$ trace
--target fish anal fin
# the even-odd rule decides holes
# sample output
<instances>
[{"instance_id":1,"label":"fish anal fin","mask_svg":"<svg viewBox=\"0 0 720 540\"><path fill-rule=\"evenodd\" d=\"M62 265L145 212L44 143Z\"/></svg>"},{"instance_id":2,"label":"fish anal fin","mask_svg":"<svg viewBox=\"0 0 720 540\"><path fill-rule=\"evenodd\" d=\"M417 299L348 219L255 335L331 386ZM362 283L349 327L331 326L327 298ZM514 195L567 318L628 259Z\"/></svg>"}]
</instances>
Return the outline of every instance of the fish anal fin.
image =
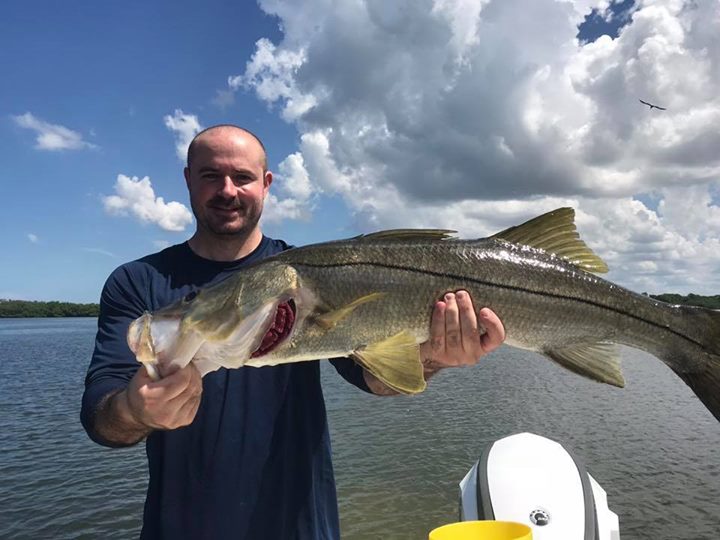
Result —
<instances>
[{"instance_id":1,"label":"fish anal fin","mask_svg":"<svg viewBox=\"0 0 720 540\"><path fill-rule=\"evenodd\" d=\"M544 350L544 354L563 367L577 374L596 381L606 383L621 388L625 385L616 348L612 344L598 343L597 344L581 345L558 349Z\"/></svg>"},{"instance_id":2,"label":"fish anal fin","mask_svg":"<svg viewBox=\"0 0 720 540\"><path fill-rule=\"evenodd\" d=\"M313 317L314 322L326 330L331 329L343 319L350 315L355 309L364 304L373 301L375 301L385 296L385 293L376 292L358 298L346 305L336 309L334 309Z\"/></svg>"},{"instance_id":3,"label":"fish anal fin","mask_svg":"<svg viewBox=\"0 0 720 540\"><path fill-rule=\"evenodd\" d=\"M492 236L494 238L517 244L525 245L546 251L563 258L583 270L596 273L604 273L608 271L606 263L591 250L580 238L574 222L575 211L571 208L567 207L557 209L537 217L517 226L511 227Z\"/></svg>"},{"instance_id":4,"label":"fish anal fin","mask_svg":"<svg viewBox=\"0 0 720 540\"><path fill-rule=\"evenodd\" d=\"M389 387L403 394L415 394L423 391L427 387L419 354L419 346L414 337L406 332L401 332L384 340L368 345L354 352L353 357L372 374Z\"/></svg>"}]
</instances>

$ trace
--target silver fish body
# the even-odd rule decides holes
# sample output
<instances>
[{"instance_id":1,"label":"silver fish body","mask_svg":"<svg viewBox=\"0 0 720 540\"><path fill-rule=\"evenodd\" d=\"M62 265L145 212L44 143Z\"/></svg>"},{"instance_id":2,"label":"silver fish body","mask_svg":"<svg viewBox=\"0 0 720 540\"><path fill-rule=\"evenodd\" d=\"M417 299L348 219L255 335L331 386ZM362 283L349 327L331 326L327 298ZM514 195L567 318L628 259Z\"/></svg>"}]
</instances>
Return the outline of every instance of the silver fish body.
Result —
<instances>
[{"instance_id":1,"label":"silver fish body","mask_svg":"<svg viewBox=\"0 0 720 540\"><path fill-rule=\"evenodd\" d=\"M425 388L417 345L427 339L433 304L448 291L469 290L476 307L491 307L505 324L507 344L540 353L580 375L617 386L624 384L614 343L624 344L654 354L685 380L719 420L720 416L720 313L704 309L670 305L632 292L593 274L607 269L576 235L572 209L560 209L488 238L470 241L448 238L447 231L387 231L365 236L292 249L249 267L190 299L140 319L130 327L129 342L139 359L150 365L166 362L183 364L194 360L203 373L221 367L262 366L350 355L388 385L403 393L416 393ZM288 310L289 326L277 325L278 316Z\"/></svg>"}]
</instances>

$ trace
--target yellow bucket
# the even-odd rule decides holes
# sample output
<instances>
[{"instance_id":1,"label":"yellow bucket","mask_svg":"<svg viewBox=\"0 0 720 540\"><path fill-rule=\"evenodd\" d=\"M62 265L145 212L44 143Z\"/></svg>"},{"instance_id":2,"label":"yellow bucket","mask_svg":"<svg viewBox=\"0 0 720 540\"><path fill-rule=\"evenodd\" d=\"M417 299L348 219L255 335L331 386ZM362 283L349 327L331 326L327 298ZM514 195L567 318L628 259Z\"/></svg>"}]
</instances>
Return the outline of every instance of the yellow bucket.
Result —
<instances>
[{"instance_id":1,"label":"yellow bucket","mask_svg":"<svg viewBox=\"0 0 720 540\"><path fill-rule=\"evenodd\" d=\"M532 540L532 532L530 527L519 523L500 521L491 521L467 521L448 524L432 530L429 534L429 540Z\"/></svg>"}]
</instances>

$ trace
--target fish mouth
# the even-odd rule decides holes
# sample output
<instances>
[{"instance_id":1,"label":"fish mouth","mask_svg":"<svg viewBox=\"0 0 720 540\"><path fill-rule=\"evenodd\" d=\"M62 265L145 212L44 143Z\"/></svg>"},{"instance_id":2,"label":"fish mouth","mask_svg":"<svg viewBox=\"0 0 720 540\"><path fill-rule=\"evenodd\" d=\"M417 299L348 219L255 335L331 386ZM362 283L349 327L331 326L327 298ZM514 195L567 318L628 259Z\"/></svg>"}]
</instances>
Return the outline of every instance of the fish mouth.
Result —
<instances>
[{"instance_id":1,"label":"fish mouth","mask_svg":"<svg viewBox=\"0 0 720 540\"><path fill-rule=\"evenodd\" d=\"M276 309L272 322L266 331L257 349L251 354L251 358L262 356L267 354L279 346L290 334L295 325L296 313L296 305L294 299L289 299L288 301L279 303Z\"/></svg>"},{"instance_id":2,"label":"fish mouth","mask_svg":"<svg viewBox=\"0 0 720 540\"><path fill-rule=\"evenodd\" d=\"M177 316L154 316L146 311L142 316L132 322L129 327L127 337L127 342L130 349L135 355L137 360L146 366L150 377L156 380L168 373L176 367L181 368L189 363L205 340L200 334L192 331L180 332L181 319Z\"/></svg>"},{"instance_id":3,"label":"fish mouth","mask_svg":"<svg viewBox=\"0 0 720 540\"><path fill-rule=\"evenodd\" d=\"M128 329L127 338L128 346L135 355L138 361L142 363L157 363L157 354L152 334L152 327L153 317L151 313L145 312L142 316L132 321Z\"/></svg>"}]
</instances>

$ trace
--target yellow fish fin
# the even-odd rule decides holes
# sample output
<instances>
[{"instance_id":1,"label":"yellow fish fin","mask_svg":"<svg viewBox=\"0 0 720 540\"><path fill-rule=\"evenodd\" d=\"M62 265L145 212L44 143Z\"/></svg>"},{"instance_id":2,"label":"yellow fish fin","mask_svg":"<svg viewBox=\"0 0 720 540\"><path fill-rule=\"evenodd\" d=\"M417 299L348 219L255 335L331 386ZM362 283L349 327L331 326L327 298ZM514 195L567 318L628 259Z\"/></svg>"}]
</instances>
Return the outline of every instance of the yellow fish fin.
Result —
<instances>
[{"instance_id":1,"label":"yellow fish fin","mask_svg":"<svg viewBox=\"0 0 720 540\"><path fill-rule=\"evenodd\" d=\"M356 308L365 303L377 300L385 295L386 293L375 292L359 298L344 306L334 310L318 315L313 318L315 323L327 330L333 327L339 322L353 312Z\"/></svg>"},{"instance_id":2,"label":"yellow fish fin","mask_svg":"<svg viewBox=\"0 0 720 540\"><path fill-rule=\"evenodd\" d=\"M413 394L421 392L427 387L419 354L419 346L413 336L404 331L389 338L366 346L354 352L353 357L372 374L389 387L403 394Z\"/></svg>"},{"instance_id":3,"label":"yellow fish fin","mask_svg":"<svg viewBox=\"0 0 720 540\"><path fill-rule=\"evenodd\" d=\"M525 245L543 250L561 257L583 270L596 273L604 273L608 271L606 263L591 250L580 238L574 222L575 211L568 207L557 209L537 217L520 225L511 227L492 236L494 238L517 244Z\"/></svg>"},{"instance_id":4,"label":"yellow fish fin","mask_svg":"<svg viewBox=\"0 0 720 540\"><path fill-rule=\"evenodd\" d=\"M625 384L617 351L614 345L607 343L596 343L594 344L577 345L560 349L542 351L545 355L563 367L575 373L590 379L622 388Z\"/></svg>"}]
</instances>

